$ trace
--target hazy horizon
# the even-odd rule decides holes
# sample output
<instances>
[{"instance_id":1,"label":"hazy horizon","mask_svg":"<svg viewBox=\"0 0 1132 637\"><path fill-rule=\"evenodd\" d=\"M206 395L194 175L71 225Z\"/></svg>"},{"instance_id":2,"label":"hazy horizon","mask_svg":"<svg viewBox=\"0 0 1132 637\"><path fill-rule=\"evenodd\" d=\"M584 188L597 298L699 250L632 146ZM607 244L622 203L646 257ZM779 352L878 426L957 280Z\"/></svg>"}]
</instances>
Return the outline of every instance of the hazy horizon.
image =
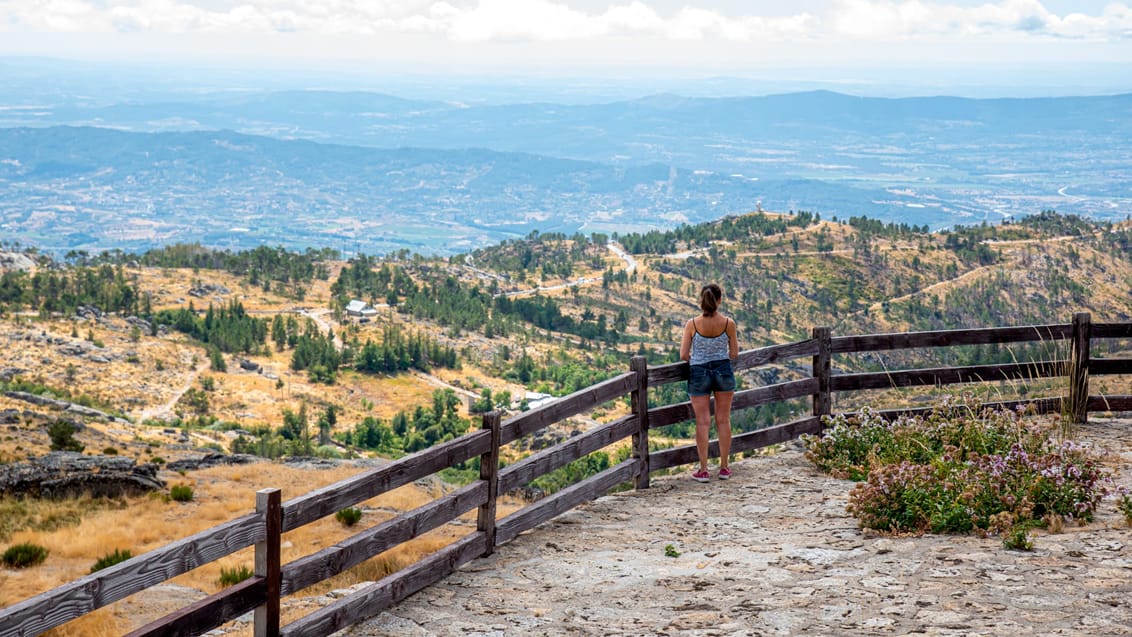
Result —
<instances>
[{"instance_id":1,"label":"hazy horizon","mask_svg":"<svg viewBox=\"0 0 1132 637\"><path fill-rule=\"evenodd\" d=\"M949 0L802 0L788 4L763 0L704 0L692 3L671 0L388 0L381 2L347 0L331 5L255 0L237 5L190 0L155 3L126 0L110 5L89 0L46 4L29 0L0 1L0 58L42 57L147 69L172 80L187 70L228 82L240 80L299 88L347 88L392 92L383 86L403 87L411 97L439 95L450 88L529 85L543 95L556 96L555 84L566 84L570 95L585 87L611 98L666 92L708 96L731 94L754 95L821 88L874 96L951 95L970 97L1019 97L1132 93L1132 9L1127 3L1090 0Z\"/></svg>"}]
</instances>

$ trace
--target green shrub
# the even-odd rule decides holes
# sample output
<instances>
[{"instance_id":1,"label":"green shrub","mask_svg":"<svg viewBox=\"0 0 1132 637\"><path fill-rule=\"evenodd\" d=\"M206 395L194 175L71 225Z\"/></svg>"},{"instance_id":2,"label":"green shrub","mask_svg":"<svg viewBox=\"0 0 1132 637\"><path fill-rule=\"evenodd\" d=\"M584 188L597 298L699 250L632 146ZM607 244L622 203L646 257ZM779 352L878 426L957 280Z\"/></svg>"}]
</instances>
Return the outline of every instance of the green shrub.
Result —
<instances>
[{"instance_id":1,"label":"green shrub","mask_svg":"<svg viewBox=\"0 0 1132 637\"><path fill-rule=\"evenodd\" d=\"M106 554L97 560L90 570L91 573L101 570L127 560L133 557L131 551L127 549L115 549L113 553Z\"/></svg>"},{"instance_id":2,"label":"green shrub","mask_svg":"<svg viewBox=\"0 0 1132 637\"><path fill-rule=\"evenodd\" d=\"M13 545L6 549L1 559L6 566L13 568L25 568L40 564L47 558L49 551L45 548L41 546L29 543L22 543Z\"/></svg>"},{"instance_id":3,"label":"green shrub","mask_svg":"<svg viewBox=\"0 0 1132 637\"><path fill-rule=\"evenodd\" d=\"M219 582L221 586L226 587L234 585L247 579L254 575L254 571L245 566L241 566L237 568L228 569L222 567Z\"/></svg>"},{"instance_id":4,"label":"green shrub","mask_svg":"<svg viewBox=\"0 0 1132 637\"><path fill-rule=\"evenodd\" d=\"M335 518L346 527L355 525L361 518L363 514L360 508L352 507L348 507L337 512Z\"/></svg>"},{"instance_id":5,"label":"green shrub","mask_svg":"<svg viewBox=\"0 0 1132 637\"><path fill-rule=\"evenodd\" d=\"M74 438L76 427L70 422L60 419L49 425L47 430L51 441L50 448L53 451L69 451L82 452L85 447Z\"/></svg>"},{"instance_id":6,"label":"green shrub","mask_svg":"<svg viewBox=\"0 0 1132 637\"><path fill-rule=\"evenodd\" d=\"M1029 528L1025 525L1016 525L1008 530L1003 536L1003 545L1009 549L1024 551L1029 551L1033 549L1033 542L1029 532Z\"/></svg>"},{"instance_id":7,"label":"green shrub","mask_svg":"<svg viewBox=\"0 0 1132 637\"><path fill-rule=\"evenodd\" d=\"M191 486L184 484L179 484L171 487L170 492L170 496L174 501L181 502L188 502L193 500L194 494Z\"/></svg>"},{"instance_id":8,"label":"green shrub","mask_svg":"<svg viewBox=\"0 0 1132 637\"><path fill-rule=\"evenodd\" d=\"M103 455L119 455L119 451L113 446L110 446L103 449Z\"/></svg>"}]
</instances>

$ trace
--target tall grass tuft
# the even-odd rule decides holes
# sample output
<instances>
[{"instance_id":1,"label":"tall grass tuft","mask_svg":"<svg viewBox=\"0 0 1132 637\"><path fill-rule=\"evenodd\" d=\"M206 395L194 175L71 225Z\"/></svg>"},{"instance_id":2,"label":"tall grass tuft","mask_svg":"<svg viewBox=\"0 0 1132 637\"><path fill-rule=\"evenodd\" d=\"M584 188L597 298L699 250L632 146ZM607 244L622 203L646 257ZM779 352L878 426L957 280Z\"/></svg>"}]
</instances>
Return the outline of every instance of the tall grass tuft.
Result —
<instances>
[{"instance_id":1,"label":"tall grass tuft","mask_svg":"<svg viewBox=\"0 0 1132 637\"><path fill-rule=\"evenodd\" d=\"M127 549L116 549L111 553L109 553L99 558L91 568L89 572L93 573L109 567L132 558L133 556L131 551Z\"/></svg>"}]
</instances>

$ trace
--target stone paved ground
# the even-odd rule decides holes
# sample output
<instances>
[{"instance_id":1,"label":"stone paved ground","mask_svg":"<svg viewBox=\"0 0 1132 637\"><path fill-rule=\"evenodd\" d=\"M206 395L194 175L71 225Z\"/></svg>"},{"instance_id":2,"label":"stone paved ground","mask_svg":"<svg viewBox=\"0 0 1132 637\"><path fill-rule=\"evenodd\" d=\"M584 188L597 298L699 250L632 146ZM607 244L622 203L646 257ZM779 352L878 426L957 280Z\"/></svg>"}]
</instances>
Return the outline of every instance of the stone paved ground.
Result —
<instances>
[{"instance_id":1,"label":"stone paved ground","mask_svg":"<svg viewBox=\"0 0 1132 637\"><path fill-rule=\"evenodd\" d=\"M409 637L565 635L808 635L1027 635L1132 635L1132 533L1109 500L1095 523L1054 534L1038 531L1033 552L1010 551L996 538L940 536L886 537L861 531L844 509L851 484L816 472L796 446L776 454L736 462L732 481L695 484L684 475L657 478L649 490L606 496L536 528L373 619L341 633L342 637ZM1081 437L1111 449L1113 465L1122 467L1120 483L1132 487L1132 420L1095 420L1084 427ZM668 544L680 553L678 557L665 556Z\"/></svg>"}]
</instances>

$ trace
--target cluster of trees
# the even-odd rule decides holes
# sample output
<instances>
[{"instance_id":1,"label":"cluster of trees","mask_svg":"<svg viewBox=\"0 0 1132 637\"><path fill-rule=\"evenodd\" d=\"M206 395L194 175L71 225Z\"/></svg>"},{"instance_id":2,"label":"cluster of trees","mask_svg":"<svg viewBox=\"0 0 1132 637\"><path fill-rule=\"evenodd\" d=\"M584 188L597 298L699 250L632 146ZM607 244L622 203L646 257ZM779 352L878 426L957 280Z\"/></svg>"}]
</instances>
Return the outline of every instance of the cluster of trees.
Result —
<instances>
[{"instance_id":1,"label":"cluster of trees","mask_svg":"<svg viewBox=\"0 0 1132 637\"><path fill-rule=\"evenodd\" d=\"M414 332L408 335L397 325L389 325L383 329L381 343L376 343L368 339L354 357L354 367L359 371L373 373L393 373L410 369L415 369L426 372L435 366L459 370L460 365L456 349L443 344L421 332Z\"/></svg>"},{"instance_id":2,"label":"cluster of trees","mask_svg":"<svg viewBox=\"0 0 1132 637\"><path fill-rule=\"evenodd\" d=\"M80 267L60 269L40 268L33 273L17 270L0 273L0 311L37 310L43 315L54 313L73 314L81 306L94 306L105 312L120 312L125 314L146 315L150 313L150 297L141 293L132 277L128 276L123 266L103 265L95 267Z\"/></svg>"},{"instance_id":3,"label":"cluster of trees","mask_svg":"<svg viewBox=\"0 0 1132 637\"><path fill-rule=\"evenodd\" d=\"M541 233L533 230L525 239L505 241L489 249L476 250L466 257L453 257L452 262L461 262L508 276L515 280L521 280L532 274L538 274L545 278L570 278L574 273L577 264L588 261L591 266L599 267L606 255L605 245L609 236L597 232L588 237L580 232L569 236L563 233Z\"/></svg>"},{"instance_id":4,"label":"cluster of trees","mask_svg":"<svg viewBox=\"0 0 1132 637\"><path fill-rule=\"evenodd\" d=\"M625 357L617 352L599 352L580 358L576 352L561 348L553 353L547 353L541 361L537 361L524 349L516 358L510 346L501 346L493 357L492 366L494 372L505 379L534 388L538 392L554 395L565 395L605 380L627 369Z\"/></svg>"},{"instance_id":5,"label":"cluster of trees","mask_svg":"<svg viewBox=\"0 0 1132 637\"><path fill-rule=\"evenodd\" d=\"M572 334L591 340L615 341L618 335L606 325L607 319L603 316L578 321L562 311L561 302L554 298L542 296L520 297L495 296L478 285L467 285L452 275L421 267L410 276L401 266L383 265L366 273L366 268L374 268L374 262L367 258L358 258L346 267L332 287L336 294L344 292L363 298L399 298L398 310L415 318L433 321L455 332L480 331L489 337L511 333L520 325L531 325L542 329Z\"/></svg>"},{"instance_id":6,"label":"cluster of trees","mask_svg":"<svg viewBox=\"0 0 1132 637\"><path fill-rule=\"evenodd\" d=\"M403 267L363 254L349 260L331 286L331 292L339 309L343 308L352 299L363 299L372 303L380 301L395 306L401 296L413 293L417 287L412 277Z\"/></svg>"},{"instance_id":7,"label":"cluster of trees","mask_svg":"<svg viewBox=\"0 0 1132 637\"><path fill-rule=\"evenodd\" d=\"M451 440L467 432L471 425L470 420L460 417L458 411L460 400L452 389L438 389L433 392L431 406L418 406L411 410L398 411L388 423L368 415L352 429L340 433L336 436L344 445L395 455L402 452L415 452L433 445Z\"/></svg>"},{"instance_id":8,"label":"cluster of trees","mask_svg":"<svg viewBox=\"0 0 1132 637\"><path fill-rule=\"evenodd\" d=\"M226 353L242 352L247 353L256 353L262 351L266 342L268 331L267 321L249 315L237 298L217 308L210 304L204 316L200 316L191 303L185 308L158 311L153 317L153 325L167 325L178 331L187 334L210 347Z\"/></svg>"},{"instance_id":9,"label":"cluster of trees","mask_svg":"<svg viewBox=\"0 0 1132 637\"><path fill-rule=\"evenodd\" d=\"M905 223L885 222L875 219L871 219L866 216L852 216L847 220L847 224L855 229L861 234L867 237L880 237L890 239L899 239L913 237L920 235L926 235L930 233L930 227L926 224L919 226Z\"/></svg>"},{"instance_id":10,"label":"cluster of trees","mask_svg":"<svg viewBox=\"0 0 1132 637\"><path fill-rule=\"evenodd\" d=\"M324 334L313 321L308 319L302 332L297 336L292 354L291 369L298 371L306 370L311 381L329 384L336 382L338 370L344 359L344 353L336 346L334 333L330 329Z\"/></svg>"},{"instance_id":11,"label":"cluster of trees","mask_svg":"<svg viewBox=\"0 0 1132 637\"><path fill-rule=\"evenodd\" d=\"M691 225L684 224L673 230L614 235L626 250L634 254L672 254L682 246L703 246L715 241L736 241L785 233L791 228L805 228L820 221L820 215L804 211L788 216L769 216L760 212L734 217L726 217L716 222Z\"/></svg>"},{"instance_id":12,"label":"cluster of trees","mask_svg":"<svg viewBox=\"0 0 1132 637\"><path fill-rule=\"evenodd\" d=\"M306 370L313 381L334 384L340 367L351 364L358 371L366 373L395 373L413 369L427 372L434 367L458 369L461 364L456 350L421 332L406 333L400 326L391 325L384 327L380 343L367 339L363 345L355 339L338 347L333 331L322 332L314 321L308 318L300 331L298 321L291 315L285 319L277 315L272 324L273 340L281 349L285 346L293 347L291 369L298 371Z\"/></svg>"},{"instance_id":13,"label":"cluster of trees","mask_svg":"<svg viewBox=\"0 0 1132 637\"><path fill-rule=\"evenodd\" d=\"M282 412L282 425L274 429L266 425L255 429L252 433L255 437L250 439L241 434L231 443L230 448L233 453L245 453L272 459L287 456L296 457L317 455L334 457L340 455L332 446L331 433L337 421L338 407L328 404L316 420L317 435L312 433L308 407L304 401L296 412L286 407Z\"/></svg>"},{"instance_id":14,"label":"cluster of trees","mask_svg":"<svg viewBox=\"0 0 1132 637\"><path fill-rule=\"evenodd\" d=\"M136 262L141 265L166 268L187 268L225 271L242 277L252 285L261 285L266 292L274 287L276 292L289 292L292 296L305 294L305 286L315 279L326 280L330 277L327 262L339 259L339 252L330 248L309 248L301 253L278 247L259 246L254 249L234 252L207 248L197 243L173 245L147 251L137 256L117 251L104 252L92 260L105 261L119 264ZM85 252L72 252L67 255L69 260L84 263L91 260Z\"/></svg>"}]
</instances>

